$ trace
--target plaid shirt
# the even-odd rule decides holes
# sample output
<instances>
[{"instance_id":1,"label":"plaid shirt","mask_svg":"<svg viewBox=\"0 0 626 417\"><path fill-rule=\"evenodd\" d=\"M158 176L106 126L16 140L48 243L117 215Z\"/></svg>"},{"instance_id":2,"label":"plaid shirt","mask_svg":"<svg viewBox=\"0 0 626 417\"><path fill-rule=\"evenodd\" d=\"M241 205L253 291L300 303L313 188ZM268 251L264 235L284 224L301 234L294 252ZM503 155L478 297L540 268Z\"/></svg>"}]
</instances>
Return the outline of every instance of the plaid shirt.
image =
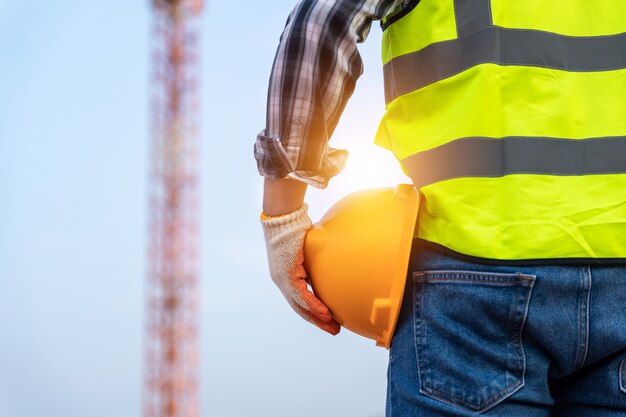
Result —
<instances>
[{"instance_id":1,"label":"plaid shirt","mask_svg":"<svg viewBox=\"0 0 626 417\"><path fill-rule=\"evenodd\" d=\"M362 62L356 44L365 41L373 20L379 20L402 4L403 0L301 0L289 16L276 55L269 84L266 127L257 137L254 152L260 174L273 179L289 176L300 180L319 188L325 188L330 178L340 172L346 164L347 151L328 147L328 141L363 69Z\"/></svg>"}]
</instances>

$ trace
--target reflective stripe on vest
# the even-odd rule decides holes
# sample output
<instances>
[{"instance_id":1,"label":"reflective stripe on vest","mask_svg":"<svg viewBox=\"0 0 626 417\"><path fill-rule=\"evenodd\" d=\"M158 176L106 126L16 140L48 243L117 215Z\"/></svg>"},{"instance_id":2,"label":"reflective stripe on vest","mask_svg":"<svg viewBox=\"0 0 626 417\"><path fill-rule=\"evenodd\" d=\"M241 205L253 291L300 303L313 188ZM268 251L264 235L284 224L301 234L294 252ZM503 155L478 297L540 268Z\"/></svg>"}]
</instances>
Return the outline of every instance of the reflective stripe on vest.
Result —
<instances>
[{"instance_id":1,"label":"reflective stripe on vest","mask_svg":"<svg viewBox=\"0 0 626 417\"><path fill-rule=\"evenodd\" d=\"M401 160L423 195L418 236L467 255L493 259L626 258L626 146L626 3L616 0L604 2L525 0L513 3L504 0L410 0L407 12L387 23L382 41L387 109L375 142L391 150Z\"/></svg>"},{"instance_id":2,"label":"reflective stripe on vest","mask_svg":"<svg viewBox=\"0 0 626 417\"><path fill-rule=\"evenodd\" d=\"M386 101L390 102L397 97L415 90L442 79L450 77L472 67L484 63L492 63L500 65L521 65L584 72L613 70L626 68L626 54L616 54L615 51L626 50L626 33L612 36L589 38L575 38L542 32L488 27L460 39L432 44L421 50L395 58L384 66L385 90Z\"/></svg>"}]
</instances>

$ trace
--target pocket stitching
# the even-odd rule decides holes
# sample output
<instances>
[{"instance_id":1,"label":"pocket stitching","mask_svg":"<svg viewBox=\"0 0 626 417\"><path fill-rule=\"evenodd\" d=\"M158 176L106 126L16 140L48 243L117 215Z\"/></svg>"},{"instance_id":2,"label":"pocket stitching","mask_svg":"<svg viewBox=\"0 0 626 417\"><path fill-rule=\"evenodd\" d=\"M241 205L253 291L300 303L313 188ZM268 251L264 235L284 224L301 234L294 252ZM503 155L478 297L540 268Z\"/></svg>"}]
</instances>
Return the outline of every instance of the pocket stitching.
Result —
<instances>
[{"instance_id":1,"label":"pocket stitching","mask_svg":"<svg viewBox=\"0 0 626 417\"><path fill-rule=\"evenodd\" d=\"M619 388L625 395L626 393L626 359L623 359L619 366Z\"/></svg>"},{"instance_id":2,"label":"pocket stitching","mask_svg":"<svg viewBox=\"0 0 626 417\"><path fill-rule=\"evenodd\" d=\"M520 278L525 285L533 286L536 279L535 275L516 273L472 272L474 271L448 270L438 270L434 271L419 271L413 272L413 279L425 277L424 281L451 281L492 283L496 285L516 284L521 283ZM473 276L480 277L484 279L470 278Z\"/></svg>"},{"instance_id":3,"label":"pocket stitching","mask_svg":"<svg viewBox=\"0 0 626 417\"><path fill-rule=\"evenodd\" d=\"M422 379L422 374L424 374L424 378L428 381L430 372L429 367L423 368L424 363L428 364L423 353L423 342L419 343L414 343L416 352L416 360L418 371L418 377L420 392L422 392L422 387L425 382ZM413 314L413 319L414 340L417 340L418 337L418 323L416 323L416 318L417 314ZM423 304L423 294L419 294L419 305L415 307L419 309L420 317L422 312ZM415 291L416 293L416 287L414 284L413 289L413 299L416 300ZM419 326L423 326L420 321ZM420 330L420 334L424 333ZM425 336L421 336L422 338ZM424 369L422 372L422 368Z\"/></svg>"},{"instance_id":4,"label":"pocket stitching","mask_svg":"<svg viewBox=\"0 0 626 417\"><path fill-rule=\"evenodd\" d=\"M501 390L488 399L478 404L469 403L459 398L432 388L427 387L422 390L420 387L420 392L424 392L426 394L431 394L437 398L442 400L452 405L458 405L454 403L447 401L446 397L453 399L466 405L473 410L486 411L488 409L482 409L487 405L491 404L496 405L501 398L513 393L524 385L523 377L520 381L513 383ZM436 393L442 394L438 397ZM511 392L504 392L509 390Z\"/></svg>"},{"instance_id":5,"label":"pocket stitching","mask_svg":"<svg viewBox=\"0 0 626 417\"><path fill-rule=\"evenodd\" d=\"M436 271L417 271L412 273L414 284L418 281L420 285L426 282L446 282L481 283L496 286L506 286L517 285L517 293L515 297L515 309L513 315L513 322L517 320L519 309L520 299L525 300L523 312L520 322L519 329L514 331L511 337L516 354L516 370L521 372L519 380L510 384L487 399L477 404L468 402L455 396L424 385L429 381L430 370L427 366L422 373L422 366L428 364L422 349L426 337L423 330L419 331L421 335L420 343L416 343L416 352L420 392L426 395L453 406L459 407L459 403L466 404L466 408L480 412L484 412L496 405L503 399L513 394L525 385L525 352L522 340L523 329L525 325L530 299L536 278L535 275L516 273L497 273L451 270L438 270ZM419 296L419 312L423 310L423 292ZM415 322L416 313L413 318L415 340L417 340L417 326ZM521 296L521 287L527 288L528 293L525 297ZM479 276L483 279L476 279L471 276ZM414 300L417 286L414 285ZM426 381L421 381L423 372ZM492 279L484 279L488 276ZM457 403L450 400L459 401Z\"/></svg>"},{"instance_id":6,"label":"pocket stitching","mask_svg":"<svg viewBox=\"0 0 626 417\"><path fill-rule=\"evenodd\" d=\"M513 316L513 323L519 323L519 329L512 329L513 330L511 337L512 342L516 350L516 365L518 370L522 371L522 376L521 381L524 382L525 370L525 352L522 340L523 334L523 330L527 317L527 312L530 302L533 286L531 285L528 289L528 294L526 300L521 294L521 290L522 286L520 285L517 289L515 310ZM522 316L518 318L517 317L521 312ZM520 310L520 305L523 307ZM519 363L521 358L521 364Z\"/></svg>"}]
</instances>

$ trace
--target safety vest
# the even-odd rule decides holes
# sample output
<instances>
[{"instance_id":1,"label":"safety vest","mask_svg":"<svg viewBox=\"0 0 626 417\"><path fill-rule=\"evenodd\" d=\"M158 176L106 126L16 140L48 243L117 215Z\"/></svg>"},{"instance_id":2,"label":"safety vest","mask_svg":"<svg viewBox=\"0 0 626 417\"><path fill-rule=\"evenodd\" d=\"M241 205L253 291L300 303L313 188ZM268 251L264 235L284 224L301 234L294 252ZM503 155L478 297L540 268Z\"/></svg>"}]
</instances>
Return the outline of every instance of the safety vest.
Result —
<instances>
[{"instance_id":1,"label":"safety vest","mask_svg":"<svg viewBox=\"0 0 626 417\"><path fill-rule=\"evenodd\" d=\"M424 0L407 2L383 22L383 47L386 111L377 133L376 143L393 151L422 194L417 237L468 256L501 260L521 260L626 258L626 0Z\"/></svg>"}]
</instances>

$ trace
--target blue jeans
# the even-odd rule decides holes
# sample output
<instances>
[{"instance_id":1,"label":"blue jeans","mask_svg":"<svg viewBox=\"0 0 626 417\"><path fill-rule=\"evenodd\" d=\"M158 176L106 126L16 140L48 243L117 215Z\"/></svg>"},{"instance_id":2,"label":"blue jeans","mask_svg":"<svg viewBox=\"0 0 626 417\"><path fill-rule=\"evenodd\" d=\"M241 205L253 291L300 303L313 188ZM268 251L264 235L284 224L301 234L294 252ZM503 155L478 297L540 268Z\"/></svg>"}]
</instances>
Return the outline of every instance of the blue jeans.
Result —
<instances>
[{"instance_id":1,"label":"blue jeans","mask_svg":"<svg viewBox=\"0 0 626 417\"><path fill-rule=\"evenodd\" d=\"M498 416L507 417L626 417L626 266L560 265L539 266L487 265L460 260L429 249L412 251L404 300L389 355L386 417Z\"/></svg>"}]
</instances>

